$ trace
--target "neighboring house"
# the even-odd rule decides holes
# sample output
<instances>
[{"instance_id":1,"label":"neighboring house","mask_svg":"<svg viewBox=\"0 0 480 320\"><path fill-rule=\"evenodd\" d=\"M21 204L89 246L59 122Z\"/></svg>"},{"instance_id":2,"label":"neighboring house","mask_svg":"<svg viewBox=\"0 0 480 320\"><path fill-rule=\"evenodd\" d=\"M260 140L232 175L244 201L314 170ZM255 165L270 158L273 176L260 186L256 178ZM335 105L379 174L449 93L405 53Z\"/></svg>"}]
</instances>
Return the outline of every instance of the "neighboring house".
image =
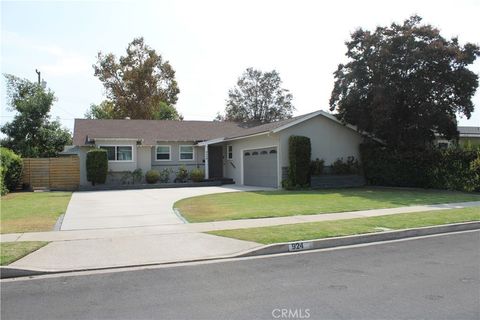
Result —
<instances>
[{"instance_id":1,"label":"neighboring house","mask_svg":"<svg viewBox=\"0 0 480 320\"><path fill-rule=\"evenodd\" d=\"M172 168L175 172L180 165L185 165L187 169L200 168L205 170L205 179L231 178L238 184L255 186L280 187L289 164L288 155L288 138L293 135L307 136L311 139L312 159L320 158L325 160L325 164L329 165L338 158L352 156L359 159L359 145L364 137L352 126L342 124L332 115L322 110L307 114L281 121L250 127L244 124L229 122L150 120L97 120L75 119L73 143L78 147L80 159L81 185L87 185L85 160L87 151L94 147L107 149L109 158L109 170L113 172L132 171L140 167L145 172L152 169Z\"/></svg>"},{"instance_id":2,"label":"neighboring house","mask_svg":"<svg viewBox=\"0 0 480 320\"><path fill-rule=\"evenodd\" d=\"M457 129L459 133L459 137L458 144L460 146L465 146L469 145L474 146L480 146L480 127L468 126L458 126ZM441 136L437 136L435 141L437 145L441 148L447 148L456 145L457 143L456 141L443 139Z\"/></svg>"}]
</instances>

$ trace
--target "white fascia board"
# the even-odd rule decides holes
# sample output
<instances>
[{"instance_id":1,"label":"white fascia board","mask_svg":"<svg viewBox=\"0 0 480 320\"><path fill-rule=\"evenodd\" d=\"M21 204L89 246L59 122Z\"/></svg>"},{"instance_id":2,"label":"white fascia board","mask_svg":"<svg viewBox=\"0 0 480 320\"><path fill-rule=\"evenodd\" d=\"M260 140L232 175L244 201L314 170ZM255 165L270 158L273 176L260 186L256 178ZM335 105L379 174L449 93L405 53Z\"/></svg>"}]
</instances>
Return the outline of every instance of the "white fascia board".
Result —
<instances>
[{"instance_id":1,"label":"white fascia board","mask_svg":"<svg viewBox=\"0 0 480 320\"><path fill-rule=\"evenodd\" d=\"M119 140L128 141L142 141L145 139L135 138L106 138L96 137L91 139L95 140L99 140L112 141L121 141Z\"/></svg>"},{"instance_id":2,"label":"white fascia board","mask_svg":"<svg viewBox=\"0 0 480 320\"><path fill-rule=\"evenodd\" d=\"M210 140L203 141L196 144L199 146L203 146L217 143L222 142L226 139L222 137L223 138L219 138Z\"/></svg>"}]
</instances>

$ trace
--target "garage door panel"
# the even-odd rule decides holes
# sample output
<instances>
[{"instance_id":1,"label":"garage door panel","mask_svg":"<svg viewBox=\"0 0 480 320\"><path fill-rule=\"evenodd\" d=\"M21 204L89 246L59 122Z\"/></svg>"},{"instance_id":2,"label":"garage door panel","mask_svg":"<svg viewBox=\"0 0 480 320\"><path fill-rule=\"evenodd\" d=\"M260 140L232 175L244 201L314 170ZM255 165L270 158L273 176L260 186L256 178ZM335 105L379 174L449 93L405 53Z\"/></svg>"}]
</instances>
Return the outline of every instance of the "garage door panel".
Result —
<instances>
[{"instance_id":1,"label":"garage door panel","mask_svg":"<svg viewBox=\"0 0 480 320\"><path fill-rule=\"evenodd\" d=\"M260 149L244 150L244 159L243 163L244 169L244 184L246 185L270 187L277 187L277 155L276 148L264 148Z\"/></svg>"}]
</instances>

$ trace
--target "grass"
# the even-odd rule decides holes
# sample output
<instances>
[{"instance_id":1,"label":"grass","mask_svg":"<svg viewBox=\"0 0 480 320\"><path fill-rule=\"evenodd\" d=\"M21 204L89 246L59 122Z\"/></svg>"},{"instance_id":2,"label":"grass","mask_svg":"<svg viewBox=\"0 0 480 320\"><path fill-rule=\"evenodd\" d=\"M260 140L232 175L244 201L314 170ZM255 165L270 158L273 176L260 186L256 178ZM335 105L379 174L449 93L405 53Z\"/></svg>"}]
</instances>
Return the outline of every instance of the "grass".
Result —
<instances>
[{"instance_id":1,"label":"grass","mask_svg":"<svg viewBox=\"0 0 480 320\"><path fill-rule=\"evenodd\" d=\"M266 244L326 238L333 237L378 232L383 230L378 228L386 228L394 230L421 227L480 220L480 207L469 207L471 208L442 210L400 214L374 217L368 218L361 218L331 221L298 224L256 228L215 231L209 232L210 234Z\"/></svg>"},{"instance_id":2,"label":"grass","mask_svg":"<svg viewBox=\"0 0 480 320\"><path fill-rule=\"evenodd\" d=\"M480 201L480 195L447 191L380 188L356 188L352 189L326 190L292 191L237 192L207 195L189 198L178 201L174 205L189 222L200 222L257 218L299 215L327 213L407 206L416 205L472 201Z\"/></svg>"},{"instance_id":3,"label":"grass","mask_svg":"<svg viewBox=\"0 0 480 320\"><path fill-rule=\"evenodd\" d=\"M47 231L52 230L59 216L65 212L71 196L71 192L21 192L19 193L11 193L1 198L0 229L0 233L34 232L35 231Z\"/></svg>"},{"instance_id":4,"label":"grass","mask_svg":"<svg viewBox=\"0 0 480 320\"><path fill-rule=\"evenodd\" d=\"M32 241L28 241L26 242L16 242L2 243L0 246L0 265L4 266L9 264L25 256L30 253L39 249L49 243L48 242Z\"/></svg>"}]
</instances>

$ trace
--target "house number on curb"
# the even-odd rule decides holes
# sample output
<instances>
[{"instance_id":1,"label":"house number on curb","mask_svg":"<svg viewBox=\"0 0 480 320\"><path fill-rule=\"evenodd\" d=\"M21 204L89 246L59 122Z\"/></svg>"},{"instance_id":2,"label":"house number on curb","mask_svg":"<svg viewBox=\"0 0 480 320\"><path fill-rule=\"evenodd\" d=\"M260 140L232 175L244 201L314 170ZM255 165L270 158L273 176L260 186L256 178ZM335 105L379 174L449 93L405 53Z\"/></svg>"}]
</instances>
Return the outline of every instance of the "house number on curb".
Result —
<instances>
[{"instance_id":1,"label":"house number on curb","mask_svg":"<svg viewBox=\"0 0 480 320\"><path fill-rule=\"evenodd\" d=\"M290 252L295 251L307 250L312 248L312 242L296 242L294 243L290 243L289 246L289 250Z\"/></svg>"}]
</instances>

